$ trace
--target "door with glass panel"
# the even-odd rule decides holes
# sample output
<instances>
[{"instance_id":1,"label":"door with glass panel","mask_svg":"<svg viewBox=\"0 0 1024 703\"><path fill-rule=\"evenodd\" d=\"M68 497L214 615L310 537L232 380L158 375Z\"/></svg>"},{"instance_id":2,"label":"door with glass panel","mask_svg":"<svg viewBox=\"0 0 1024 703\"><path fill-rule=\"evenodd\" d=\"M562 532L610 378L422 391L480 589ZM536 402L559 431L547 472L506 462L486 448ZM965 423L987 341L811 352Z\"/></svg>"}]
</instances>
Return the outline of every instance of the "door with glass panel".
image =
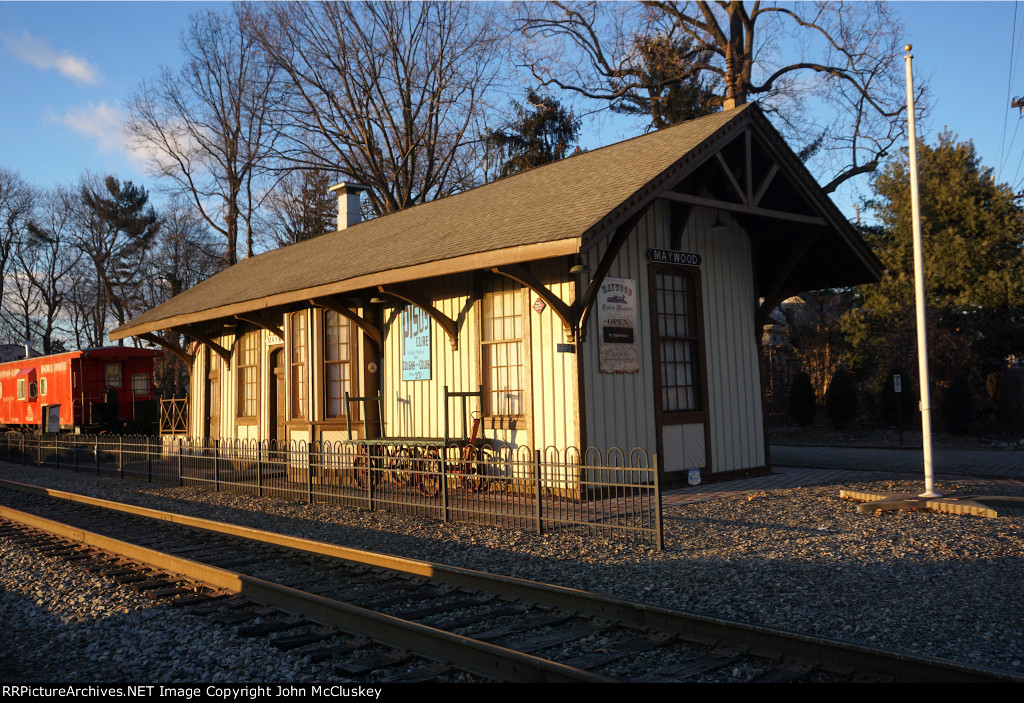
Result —
<instances>
[{"instance_id":1,"label":"door with glass panel","mask_svg":"<svg viewBox=\"0 0 1024 703\"><path fill-rule=\"evenodd\" d=\"M706 370L699 269L680 266L652 266L650 271L653 357L655 376L655 410L657 421L658 449L662 470L666 473L709 468L706 386Z\"/></svg>"}]
</instances>

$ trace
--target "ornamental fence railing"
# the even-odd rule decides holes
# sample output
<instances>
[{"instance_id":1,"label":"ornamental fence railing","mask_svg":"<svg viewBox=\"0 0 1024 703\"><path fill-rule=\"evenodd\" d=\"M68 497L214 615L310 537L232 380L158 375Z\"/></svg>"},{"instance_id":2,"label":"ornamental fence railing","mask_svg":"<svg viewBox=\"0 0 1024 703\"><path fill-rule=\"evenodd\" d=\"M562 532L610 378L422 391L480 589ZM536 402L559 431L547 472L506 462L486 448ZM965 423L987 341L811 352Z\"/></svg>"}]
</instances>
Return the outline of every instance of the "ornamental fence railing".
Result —
<instances>
[{"instance_id":1,"label":"ornamental fence railing","mask_svg":"<svg viewBox=\"0 0 1024 703\"><path fill-rule=\"evenodd\" d=\"M661 498L656 457L643 450L549 449L542 450L395 440L278 443L271 441L184 439L179 437L123 435L26 434L13 432L0 435L0 460L60 468L106 476L337 505L536 531L583 530L592 534L636 540L663 548Z\"/></svg>"}]
</instances>

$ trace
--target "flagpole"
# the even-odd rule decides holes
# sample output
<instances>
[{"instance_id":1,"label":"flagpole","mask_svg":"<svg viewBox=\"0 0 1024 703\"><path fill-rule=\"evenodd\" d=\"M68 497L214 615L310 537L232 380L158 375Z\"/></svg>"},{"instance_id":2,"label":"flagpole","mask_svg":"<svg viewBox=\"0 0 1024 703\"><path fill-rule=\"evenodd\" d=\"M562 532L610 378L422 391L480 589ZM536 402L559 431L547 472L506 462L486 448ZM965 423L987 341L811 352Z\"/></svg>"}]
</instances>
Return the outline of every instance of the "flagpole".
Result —
<instances>
[{"instance_id":1,"label":"flagpole","mask_svg":"<svg viewBox=\"0 0 1024 703\"><path fill-rule=\"evenodd\" d=\"M904 47L907 53L905 57L909 151L909 160L914 258L915 300L919 373L920 403L925 484L925 491L918 496L925 498L941 497L934 489L929 379L927 353L923 251L920 221L919 194L918 188L915 122L913 94L912 61L912 45L908 44Z\"/></svg>"}]
</instances>

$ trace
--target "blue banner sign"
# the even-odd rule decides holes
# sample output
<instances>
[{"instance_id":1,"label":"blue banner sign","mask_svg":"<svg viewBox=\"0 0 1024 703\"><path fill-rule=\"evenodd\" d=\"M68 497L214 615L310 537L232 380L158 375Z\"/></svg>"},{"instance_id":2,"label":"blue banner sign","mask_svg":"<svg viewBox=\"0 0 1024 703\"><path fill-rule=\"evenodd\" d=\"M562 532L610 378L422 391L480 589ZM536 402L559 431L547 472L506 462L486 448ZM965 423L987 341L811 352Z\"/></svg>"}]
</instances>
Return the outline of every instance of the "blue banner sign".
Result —
<instances>
[{"instance_id":1,"label":"blue banner sign","mask_svg":"<svg viewBox=\"0 0 1024 703\"><path fill-rule=\"evenodd\" d=\"M431 320L425 311L413 305L408 305L402 312L403 347L402 352L402 381L431 380Z\"/></svg>"}]
</instances>

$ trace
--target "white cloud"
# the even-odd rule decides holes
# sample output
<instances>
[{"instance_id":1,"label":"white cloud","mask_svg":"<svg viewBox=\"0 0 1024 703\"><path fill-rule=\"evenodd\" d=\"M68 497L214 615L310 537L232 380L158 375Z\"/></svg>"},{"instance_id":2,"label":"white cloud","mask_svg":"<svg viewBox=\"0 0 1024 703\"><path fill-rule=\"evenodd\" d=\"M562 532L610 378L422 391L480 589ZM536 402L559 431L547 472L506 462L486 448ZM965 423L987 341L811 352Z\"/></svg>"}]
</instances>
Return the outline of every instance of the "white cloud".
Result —
<instances>
[{"instance_id":1,"label":"white cloud","mask_svg":"<svg viewBox=\"0 0 1024 703\"><path fill-rule=\"evenodd\" d=\"M1 35L7 50L20 60L40 70L56 69L60 73L81 83L94 84L99 82L99 73L93 66L83 59L74 56L66 51L53 49L43 40L34 36L23 30L20 36Z\"/></svg>"},{"instance_id":2,"label":"white cloud","mask_svg":"<svg viewBox=\"0 0 1024 703\"><path fill-rule=\"evenodd\" d=\"M123 125L123 114L120 107L102 102L98 104L91 104L86 107L74 107L59 115L55 115L54 119L79 134L96 140L101 151L106 153L127 151Z\"/></svg>"}]
</instances>

